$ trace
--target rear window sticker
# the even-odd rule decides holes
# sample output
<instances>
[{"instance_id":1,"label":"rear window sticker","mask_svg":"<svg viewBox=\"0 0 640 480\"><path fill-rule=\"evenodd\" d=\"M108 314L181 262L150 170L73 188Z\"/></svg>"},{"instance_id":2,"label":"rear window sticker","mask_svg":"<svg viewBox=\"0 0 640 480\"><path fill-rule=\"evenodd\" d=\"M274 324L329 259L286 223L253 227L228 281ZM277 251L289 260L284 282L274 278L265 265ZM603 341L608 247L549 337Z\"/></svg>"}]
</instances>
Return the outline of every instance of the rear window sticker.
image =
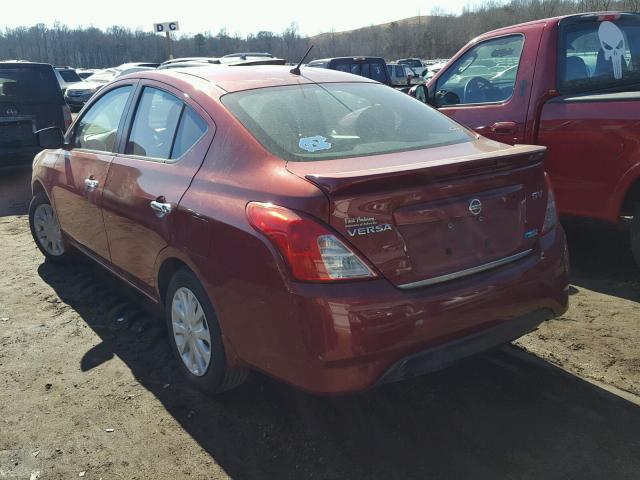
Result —
<instances>
[{"instance_id":1,"label":"rear window sticker","mask_svg":"<svg viewBox=\"0 0 640 480\"><path fill-rule=\"evenodd\" d=\"M332 144L328 142L326 137L319 135L309 137L304 137L299 140L299 147L304 150L308 152L312 153L316 151L325 150L331 149Z\"/></svg>"},{"instance_id":2,"label":"rear window sticker","mask_svg":"<svg viewBox=\"0 0 640 480\"><path fill-rule=\"evenodd\" d=\"M623 75L622 65L625 49L625 42L623 33L618 26L609 21L605 21L600 24L598 31L598 36L604 54L604 58L607 62L611 62L613 71L613 75L616 80L622 79Z\"/></svg>"}]
</instances>

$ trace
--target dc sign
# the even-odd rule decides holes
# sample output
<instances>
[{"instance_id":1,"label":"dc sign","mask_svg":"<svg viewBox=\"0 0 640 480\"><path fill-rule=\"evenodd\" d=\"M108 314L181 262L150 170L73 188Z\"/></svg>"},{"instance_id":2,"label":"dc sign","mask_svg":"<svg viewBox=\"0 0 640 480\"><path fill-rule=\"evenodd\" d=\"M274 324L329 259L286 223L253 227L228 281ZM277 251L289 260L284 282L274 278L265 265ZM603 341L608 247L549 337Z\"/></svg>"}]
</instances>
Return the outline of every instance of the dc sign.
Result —
<instances>
[{"instance_id":1,"label":"dc sign","mask_svg":"<svg viewBox=\"0 0 640 480\"><path fill-rule=\"evenodd\" d=\"M179 25L177 21L173 21L175 22L170 22L158 23L154 24L154 31L157 33L163 33L168 32L175 31L179 30Z\"/></svg>"}]
</instances>

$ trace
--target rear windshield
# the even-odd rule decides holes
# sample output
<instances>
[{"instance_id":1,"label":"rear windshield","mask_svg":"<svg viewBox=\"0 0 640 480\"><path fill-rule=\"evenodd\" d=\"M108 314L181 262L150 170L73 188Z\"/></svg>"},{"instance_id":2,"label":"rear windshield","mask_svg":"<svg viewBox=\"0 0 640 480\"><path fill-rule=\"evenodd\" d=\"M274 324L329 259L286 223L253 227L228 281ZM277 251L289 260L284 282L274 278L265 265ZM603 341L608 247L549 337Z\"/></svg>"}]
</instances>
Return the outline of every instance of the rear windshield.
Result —
<instances>
[{"instance_id":1,"label":"rear windshield","mask_svg":"<svg viewBox=\"0 0 640 480\"><path fill-rule=\"evenodd\" d=\"M561 93L574 93L623 88L640 83L640 16L625 16L618 19L612 18L608 20L573 23L566 24L561 31L559 63L559 85Z\"/></svg>"},{"instance_id":2,"label":"rear windshield","mask_svg":"<svg viewBox=\"0 0 640 480\"><path fill-rule=\"evenodd\" d=\"M78 82L82 81L82 78L73 70L58 70L59 73L65 82Z\"/></svg>"},{"instance_id":3,"label":"rear windshield","mask_svg":"<svg viewBox=\"0 0 640 480\"><path fill-rule=\"evenodd\" d=\"M51 67L10 67L0 66L0 101L30 103L61 100L59 86Z\"/></svg>"},{"instance_id":4,"label":"rear windshield","mask_svg":"<svg viewBox=\"0 0 640 480\"><path fill-rule=\"evenodd\" d=\"M384 85L369 83L328 83L265 88L227 94L222 97L222 102L262 145L274 154L286 160L299 161L311 161L363 156L421 149L470 141L474 138L468 131L441 113L405 94Z\"/></svg>"}]
</instances>

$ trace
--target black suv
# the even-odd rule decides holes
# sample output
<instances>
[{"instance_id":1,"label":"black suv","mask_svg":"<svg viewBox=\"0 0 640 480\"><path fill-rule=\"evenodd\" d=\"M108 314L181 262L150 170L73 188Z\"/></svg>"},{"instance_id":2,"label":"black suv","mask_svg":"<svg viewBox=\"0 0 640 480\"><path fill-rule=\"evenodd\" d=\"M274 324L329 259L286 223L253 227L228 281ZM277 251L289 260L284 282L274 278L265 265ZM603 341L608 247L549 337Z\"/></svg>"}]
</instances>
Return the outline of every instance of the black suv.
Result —
<instances>
[{"instance_id":1,"label":"black suv","mask_svg":"<svg viewBox=\"0 0 640 480\"><path fill-rule=\"evenodd\" d=\"M314 60L305 65L311 67L332 69L354 74L366 77L391 86L391 80L387 71L385 59L378 57L338 57L336 58L329 58Z\"/></svg>"},{"instance_id":2,"label":"black suv","mask_svg":"<svg viewBox=\"0 0 640 480\"><path fill-rule=\"evenodd\" d=\"M40 151L34 131L56 125L64 131L71 123L72 119L70 111L64 100L57 78L51 65L18 61L14 62L0 62L0 170L32 165L33 157Z\"/></svg>"}]
</instances>

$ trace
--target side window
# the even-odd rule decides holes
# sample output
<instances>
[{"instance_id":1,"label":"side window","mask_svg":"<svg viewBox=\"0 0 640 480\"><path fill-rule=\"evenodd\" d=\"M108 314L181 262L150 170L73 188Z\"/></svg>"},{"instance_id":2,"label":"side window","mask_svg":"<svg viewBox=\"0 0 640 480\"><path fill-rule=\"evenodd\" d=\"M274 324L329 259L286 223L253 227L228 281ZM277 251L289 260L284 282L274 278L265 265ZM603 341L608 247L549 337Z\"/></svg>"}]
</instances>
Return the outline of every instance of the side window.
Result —
<instances>
[{"instance_id":1,"label":"side window","mask_svg":"<svg viewBox=\"0 0 640 480\"><path fill-rule=\"evenodd\" d=\"M613 21L569 23L561 31L560 46L561 50L558 59L559 90L563 93L575 93L622 87L637 83L640 78L640 24L635 20L624 19Z\"/></svg>"},{"instance_id":2,"label":"side window","mask_svg":"<svg viewBox=\"0 0 640 480\"><path fill-rule=\"evenodd\" d=\"M144 87L137 106L129 137L126 146L125 153L142 156L163 159L170 159L171 149L177 126L181 116L184 104L173 95L161 90L150 87Z\"/></svg>"},{"instance_id":3,"label":"side window","mask_svg":"<svg viewBox=\"0 0 640 480\"><path fill-rule=\"evenodd\" d=\"M73 136L72 143L75 148L85 149L108 152L114 152L117 131L121 119L128 99L133 87L129 85L117 88L106 93L92 105L79 121L74 131Z\"/></svg>"},{"instance_id":4,"label":"side window","mask_svg":"<svg viewBox=\"0 0 640 480\"><path fill-rule=\"evenodd\" d=\"M207 123L190 107L186 106L179 124L170 158L175 159L180 157L192 147L207 132Z\"/></svg>"},{"instance_id":5,"label":"side window","mask_svg":"<svg viewBox=\"0 0 640 480\"><path fill-rule=\"evenodd\" d=\"M449 70L439 78L436 87L436 105L441 106L461 104L498 103L508 100L513 94L517 71L524 43L524 36L519 34L489 40L474 46L452 65Z\"/></svg>"}]
</instances>

